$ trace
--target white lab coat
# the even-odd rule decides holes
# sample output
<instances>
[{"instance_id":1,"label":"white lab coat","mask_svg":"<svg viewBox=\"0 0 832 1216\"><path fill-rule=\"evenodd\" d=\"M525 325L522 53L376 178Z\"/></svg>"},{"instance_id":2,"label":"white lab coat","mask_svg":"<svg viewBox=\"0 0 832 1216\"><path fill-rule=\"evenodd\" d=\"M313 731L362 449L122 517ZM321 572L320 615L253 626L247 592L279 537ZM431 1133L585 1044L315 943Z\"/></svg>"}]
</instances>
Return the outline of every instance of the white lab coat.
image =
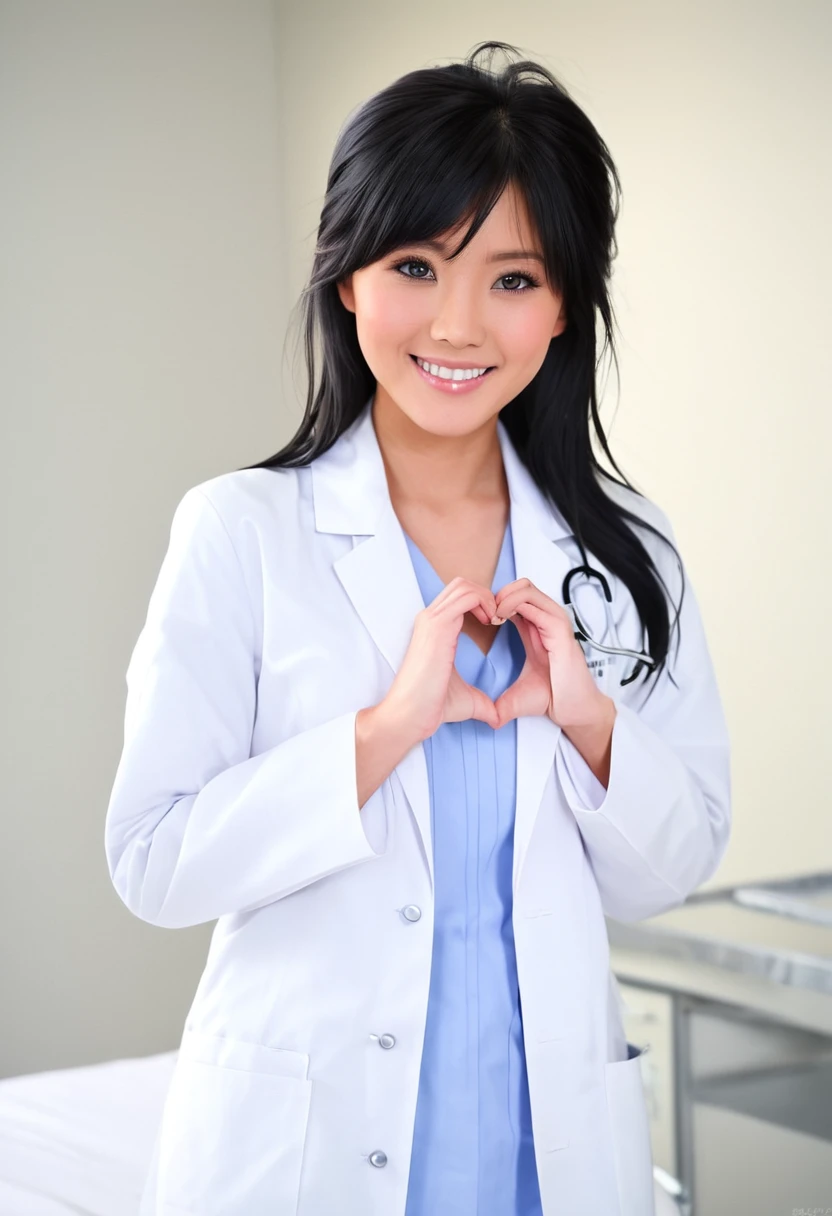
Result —
<instances>
[{"instance_id":1,"label":"white lab coat","mask_svg":"<svg viewBox=\"0 0 832 1216\"><path fill-rule=\"evenodd\" d=\"M392 508L369 399L356 424L306 470L234 470L187 490L174 512L170 541L128 669L124 746L107 811L106 855L115 890L136 917L172 929L217 920L205 966L185 1025L141 1210L154 1216L404 1216L432 955L434 879L425 750L415 745L359 812L353 730L356 712L384 697L404 656L422 600L403 532ZM730 833L729 740L696 602L688 580L674 687L666 676L644 707L644 682L604 684L617 703L609 786L591 806L593 776L565 735L544 716L518 718L513 921L537 1162L544 1216L652 1216L652 1156L638 1050L625 1042L617 986L610 970L604 915L633 922L678 905L717 869ZM535 487L500 422L498 431L510 494L516 570L560 603L563 577L578 558L568 528ZM625 585L611 578L621 645L641 648L641 629ZM644 540L678 602L679 577L672 552L645 531ZM627 505L674 537L665 514L628 490L615 490Z\"/></svg>"}]
</instances>

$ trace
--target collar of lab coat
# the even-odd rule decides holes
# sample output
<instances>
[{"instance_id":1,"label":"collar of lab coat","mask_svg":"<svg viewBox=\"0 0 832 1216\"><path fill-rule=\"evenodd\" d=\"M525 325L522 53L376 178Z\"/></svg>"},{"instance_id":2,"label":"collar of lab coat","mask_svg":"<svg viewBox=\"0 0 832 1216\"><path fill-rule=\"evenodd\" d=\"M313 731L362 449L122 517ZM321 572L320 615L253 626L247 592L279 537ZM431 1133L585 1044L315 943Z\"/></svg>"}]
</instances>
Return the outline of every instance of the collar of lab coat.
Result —
<instances>
[{"instance_id":1,"label":"collar of lab coat","mask_svg":"<svg viewBox=\"0 0 832 1216\"><path fill-rule=\"evenodd\" d=\"M384 464L372 418L373 393L356 420L327 451L311 462L316 531L353 536L354 547L334 562L334 569L358 616L394 673L399 669L411 640L414 619L424 604L403 530L391 503ZM510 498L510 516L517 578L526 577L552 599L562 604L562 582L572 563L556 542L572 535L562 515L546 499L519 458L501 420L497 427ZM544 788L552 770L560 730L545 715L517 718L517 775L513 880L515 888ZM433 869L429 793L424 748L413 747L396 768L417 823L425 860L433 883Z\"/></svg>"}]
</instances>

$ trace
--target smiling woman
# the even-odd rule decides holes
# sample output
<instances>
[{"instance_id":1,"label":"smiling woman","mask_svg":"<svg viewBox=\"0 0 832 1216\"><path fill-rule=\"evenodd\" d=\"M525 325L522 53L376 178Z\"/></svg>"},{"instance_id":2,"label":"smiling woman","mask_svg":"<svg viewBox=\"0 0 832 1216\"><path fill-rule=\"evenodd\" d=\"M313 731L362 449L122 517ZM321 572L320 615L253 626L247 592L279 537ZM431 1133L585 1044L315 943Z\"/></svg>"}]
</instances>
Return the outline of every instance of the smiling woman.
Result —
<instances>
[{"instance_id":1,"label":"smiling woman","mask_svg":"<svg viewBox=\"0 0 832 1216\"><path fill-rule=\"evenodd\" d=\"M391 484L401 503L433 496L435 513L448 517L476 497L506 500L494 432L498 416L530 476L575 536L584 565L591 554L627 587L649 639L657 680L665 667L680 604L671 603L645 544L645 532L678 556L666 528L657 526L614 459L599 419L596 375L605 354L615 361L614 318L609 288L621 183L610 152L594 125L547 68L532 61L509 62L500 74L485 65L496 51L517 54L509 44L493 41L480 44L464 63L410 72L361 104L341 129L332 157L312 270L301 300L308 385L305 412L297 432L280 451L248 468L302 468L329 449L357 418L371 391ZM621 480L612 477L595 458L591 430ZM489 373L480 379L453 376L458 368ZM448 410L449 397L465 397L465 410ZM494 561L499 541L493 534L487 547ZM599 320L605 343L599 352L596 337ZM324 349L319 376L315 352Z\"/></svg>"},{"instance_id":2,"label":"smiling woman","mask_svg":"<svg viewBox=\"0 0 832 1216\"><path fill-rule=\"evenodd\" d=\"M524 1216L585 1211L653 1216L651 1144L637 1046L625 1041L603 917L636 920L675 906L714 872L727 844L730 815L727 732L696 602L685 583L667 516L627 484L602 473L592 450L591 427L607 448L596 409L596 320L613 341L609 283L618 183L608 149L588 118L544 67L525 61L492 73L479 56L506 44L485 43L462 64L413 71L368 100L343 127L334 151L305 308L309 390L299 432L276 456L191 488L176 509L169 548L128 671L125 745L107 815L106 852L115 887L136 916L171 929L217 919L209 957L186 1022L142 1213L193 1212L427 1216L448 1212ZM589 561L602 571L608 614L581 603L577 631L563 598ZM622 679L621 660L640 656L646 627L655 680ZM670 602L679 595L680 646L669 656ZM582 644L601 646L604 660L590 665Z\"/></svg>"}]
</instances>

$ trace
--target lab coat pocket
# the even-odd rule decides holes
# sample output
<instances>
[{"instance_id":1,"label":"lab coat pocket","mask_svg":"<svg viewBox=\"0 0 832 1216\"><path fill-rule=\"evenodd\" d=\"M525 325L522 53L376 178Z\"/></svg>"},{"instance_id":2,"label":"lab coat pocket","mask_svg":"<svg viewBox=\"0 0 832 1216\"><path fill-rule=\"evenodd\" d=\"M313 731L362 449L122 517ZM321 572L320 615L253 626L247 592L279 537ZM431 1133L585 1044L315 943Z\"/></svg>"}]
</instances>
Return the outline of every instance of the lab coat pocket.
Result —
<instances>
[{"instance_id":1,"label":"lab coat pocket","mask_svg":"<svg viewBox=\"0 0 832 1216\"><path fill-rule=\"evenodd\" d=\"M301 1168L313 1082L307 1078L309 1058L307 1054L185 1029L165 1105L160 1133L156 1216L293 1216L298 1206Z\"/></svg>"},{"instance_id":2,"label":"lab coat pocket","mask_svg":"<svg viewBox=\"0 0 832 1216\"><path fill-rule=\"evenodd\" d=\"M620 1207L619 1216L654 1216L653 1166L648 1115L641 1071L641 1058L645 1050L627 1042L628 1059L606 1063L606 1092Z\"/></svg>"}]
</instances>

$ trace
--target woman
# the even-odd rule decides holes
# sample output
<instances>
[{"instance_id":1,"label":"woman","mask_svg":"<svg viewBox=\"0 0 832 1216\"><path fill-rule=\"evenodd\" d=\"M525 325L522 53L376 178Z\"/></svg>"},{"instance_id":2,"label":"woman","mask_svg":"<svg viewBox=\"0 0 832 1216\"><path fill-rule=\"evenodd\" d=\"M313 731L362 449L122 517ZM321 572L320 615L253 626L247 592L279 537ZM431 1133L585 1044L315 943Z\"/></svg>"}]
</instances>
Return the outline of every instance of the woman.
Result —
<instances>
[{"instance_id":1,"label":"woman","mask_svg":"<svg viewBox=\"0 0 832 1216\"><path fill-rule=\"evenodd\" d=\"M412 72L363 104L341 131L332 160L305 310L310 393L299 432L275 457L192 487L175 510L170 543L128 671L125 744L106 817L107 864L119 895L139 918L171 928L218 920L184 1031L142 1211L269 1216L546 1216L591 1211L647 1216L653 1211L650 1143L637 1049L625 1040L603 915L634 921L677 905L718 868L730 829L729 741L702 625L663 511L602 469L591 449L590 422L611 461L596 409L596 319L613 354L613 315L608 292L619 184L608 150L585 114L543 67L519 62L496 74L477 58L502 43L483 43L464 63ZM671 605L679 641L671 656Z\"/></svg>"}]
</instances>

